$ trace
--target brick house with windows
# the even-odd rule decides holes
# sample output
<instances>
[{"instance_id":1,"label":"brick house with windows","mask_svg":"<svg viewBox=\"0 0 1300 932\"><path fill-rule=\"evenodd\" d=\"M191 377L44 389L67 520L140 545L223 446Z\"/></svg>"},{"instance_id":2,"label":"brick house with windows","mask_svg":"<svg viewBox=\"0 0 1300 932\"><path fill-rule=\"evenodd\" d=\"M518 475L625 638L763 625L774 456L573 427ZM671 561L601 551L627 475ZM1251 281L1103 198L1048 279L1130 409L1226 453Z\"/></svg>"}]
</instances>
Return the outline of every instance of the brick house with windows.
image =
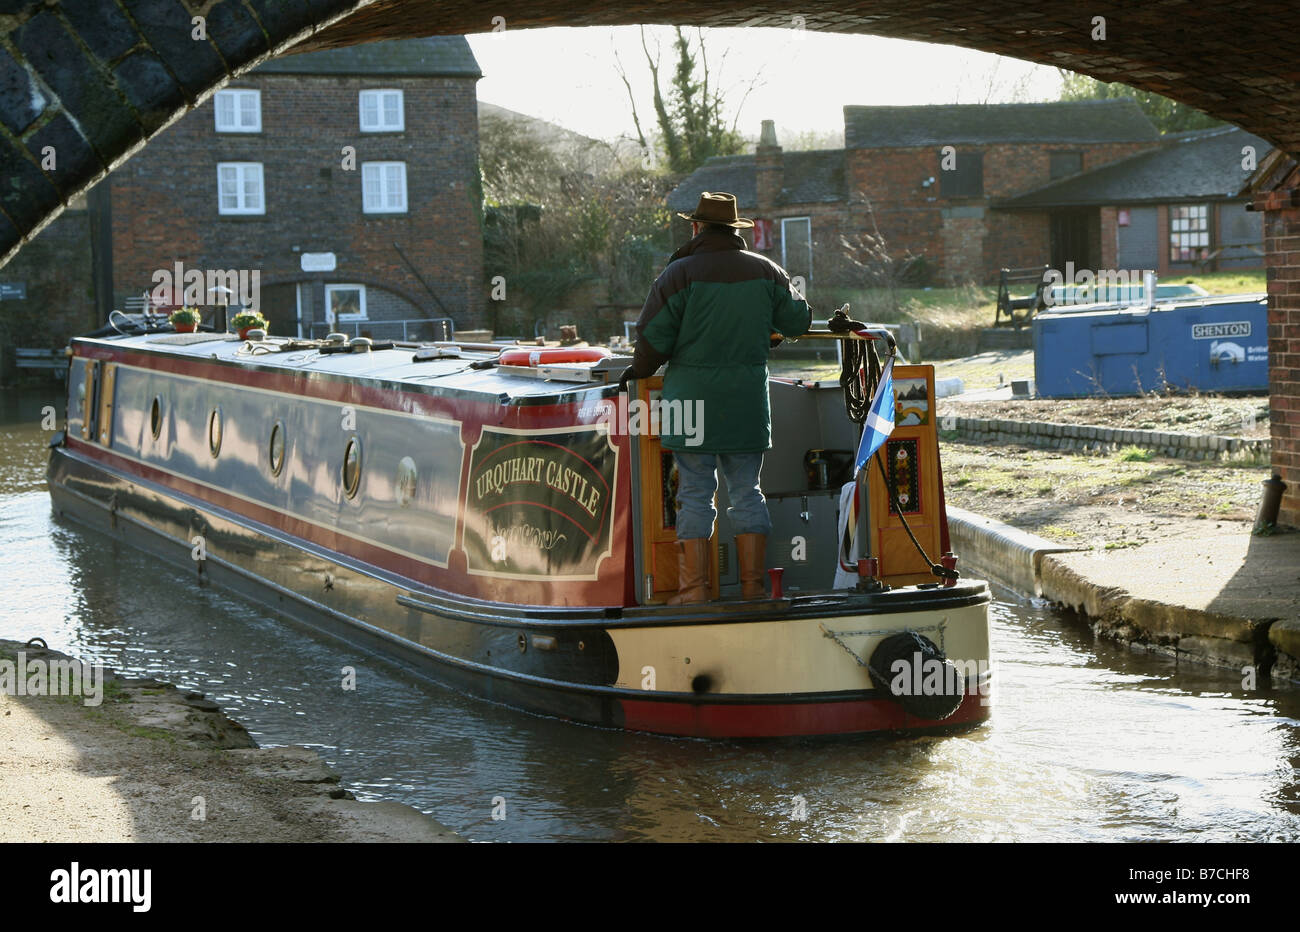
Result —
<instances>
[{"instance_id":1,"label":"brick house with windows","mask_svg":"<svg viewBox=\"0 0 1300 932\"><path fill-rule=\"evenodd\" d=\"M393 41L280 57L238 77L196 110L161 133L110 178L114 307L154 287L154 274L181 262L186 270L260 270L261 308L276 335L320 335L336 327L381 338L403 335L397 321L449 317L461 328L479 324L484 307L476 84L482 75L464 36ZM411 336L438 333L426 325Z\"/></svg>"},{"instance_id":2,"label":"brick house with windows","mask_svg":"<svg viewBox=\"0 0 1300 932\"><path fill-rule=\"evenodd\" d=\"M845 107L845 148L784 153L771 121L765 121L755 154L710 159L672 191L667 202L673 210L690 211L703 190L736 193L742 213L757 220L751 243L813 286L850 286L862 283L869 241L878 235L895 261L907 256L923 257L915 268L935 283L996 280L998 268L1074 264L1079 268L1112 268L1121 240L1127 256L1138 240L1117 225L1156 198L1180 233L1192 233L1192 224L1209 223L1210 243L1187 247L1211 253L1225 236L1241 242L1256 238L1236 190L1210 169L1230 147L1254 143L1262 159L1268 144L1232 128L1162 138L1134 101L1120 100L1023 104ZM1036 203L1026 198L1063 189L1086 192L1115 165L1129 166L1119 173L1149 187L1118 198L1121 190L1106 187L1102 203ZM1163 157L1173 176L1163 187L1152 186ZM1201 218L1198 205L1216 204ZM1250 263L1249 255L1222 260Z\"/></svg>"},{"instance_id":3,"label":"brick house with windows","mask_svg":"<svg viewBox=\"0 0 1300 932\"><path fill-rule=\"evenodd\" d=\"M1162 136L1157 147L995 204L995 210L1010 212L1015 219L1046 215L1054 230L1074 225L1099 230L1098 240L1080 249L1094 264L1080 267L1134 270L1154 269L1161 277L1205 269L1224 270L1263 266L1263 226L1260 214L1248 212L1249 198L1241 193L1256 167L1273 149L1267 142L1239 128L1228 126Z\"/></svg>"}]
</instances>

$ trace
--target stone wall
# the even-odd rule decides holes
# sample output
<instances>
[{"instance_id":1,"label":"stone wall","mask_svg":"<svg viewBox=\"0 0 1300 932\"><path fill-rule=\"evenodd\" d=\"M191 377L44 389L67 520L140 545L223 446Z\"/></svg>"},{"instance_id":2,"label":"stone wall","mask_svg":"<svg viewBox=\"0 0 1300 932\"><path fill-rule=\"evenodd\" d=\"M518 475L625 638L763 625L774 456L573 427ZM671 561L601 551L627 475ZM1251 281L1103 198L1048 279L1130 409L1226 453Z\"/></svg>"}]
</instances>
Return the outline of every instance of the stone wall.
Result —
<instances>
[{"instance_id":1,"label":"stone wall","mask_svg":"<svg viewBox=\"0 0 1300 932\"><path fill-rule=\"evenodd\" d=\"M945 437L980 442L1018 443L1027 446L1075 452L1112 453L1126 447L1136 447L1163 456L1193 460L1229 460L1259 463L1268 459L1271 448L1270 440L1172 432L1140 430L1082 425L952 416L941 416L938 423Z\"/></svg>"}]
</instances>

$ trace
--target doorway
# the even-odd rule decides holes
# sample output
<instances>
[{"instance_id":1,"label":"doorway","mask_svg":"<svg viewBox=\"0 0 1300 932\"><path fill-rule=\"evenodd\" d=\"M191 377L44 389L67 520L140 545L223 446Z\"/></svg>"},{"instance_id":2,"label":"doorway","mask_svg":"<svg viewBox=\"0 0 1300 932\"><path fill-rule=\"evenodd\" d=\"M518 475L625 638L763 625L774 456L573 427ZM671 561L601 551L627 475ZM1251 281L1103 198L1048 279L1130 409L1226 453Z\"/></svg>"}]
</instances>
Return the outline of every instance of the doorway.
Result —
<instances>
[{"instance_id":1,"label":"doorway","mask_svg":"<svg viewBox=\"0 0 1300 932\"><path fill-rule=\"evenodd\" d=\"M1065 270L1069 262L1077 269L1096 270L1100 226L1098 209L1083 209L1054 210L1051 215L1050 234L1050 257L1051 267L1058 270Z\"/></svg>"}]
</instances>

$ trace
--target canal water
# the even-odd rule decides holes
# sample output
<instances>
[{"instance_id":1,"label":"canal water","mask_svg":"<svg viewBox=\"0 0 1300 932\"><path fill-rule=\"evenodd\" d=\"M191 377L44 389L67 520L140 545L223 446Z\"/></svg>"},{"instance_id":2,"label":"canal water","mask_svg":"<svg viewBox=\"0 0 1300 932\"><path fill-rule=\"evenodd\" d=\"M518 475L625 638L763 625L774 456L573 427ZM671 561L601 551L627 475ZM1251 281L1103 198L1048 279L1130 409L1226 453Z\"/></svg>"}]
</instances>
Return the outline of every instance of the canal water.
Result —
<instances>
[{"instance_id":1,"label":"canal water","mask_svg":"<svg viewBox=\"0 0 1300 932\"><path fill-rule=\"evenodd\" d=\"M576 840L1132 841L1137 840L1300 841L1300 690L1247 694L1237 677L1095 642L1085 627L1001 589L992 612L997 685L991 722L971 732L943 737L886 737L759 742L680 740L614 732L541 718L473 700L277 617L237 597L195 585L194 578L85 528L53 520L44 478L48 432L41 429L43 405L63 412L57 389L0 393L0 638L44 637L51 647L137 675L149 675L208 693L265 745L302 744L319 750L359 798L390 798L424 810L473 841ZM342 667L356 667L357 690L340 689Z\"/></svg>"}]
</instances>

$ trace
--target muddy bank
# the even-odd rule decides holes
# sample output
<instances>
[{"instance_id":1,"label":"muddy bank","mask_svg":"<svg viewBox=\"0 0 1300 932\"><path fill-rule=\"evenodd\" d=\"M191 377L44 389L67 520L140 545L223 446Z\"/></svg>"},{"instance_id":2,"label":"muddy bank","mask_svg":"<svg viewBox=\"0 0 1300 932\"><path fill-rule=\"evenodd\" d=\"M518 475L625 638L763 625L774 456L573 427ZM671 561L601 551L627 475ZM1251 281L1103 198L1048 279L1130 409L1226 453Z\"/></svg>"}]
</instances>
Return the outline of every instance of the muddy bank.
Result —
<instances>
[{"instance_id":1,"label":"muddy bank","mask_svg":"<svg viewBox=\"0 0 1300 932\"><path fill-rule=\"evenodd\" d=\"M0 639L0 841L84 842L93 841L355 842L360 841L458 842L459 836L430 817L396 802L358 802L315 752L303 747L258 748L246 730L201 693L184 691L158 680L126 678L104 670L101 683L94 674L64 684L78 687L72 695L15 695L17 674L25 671L24 685L35 682L31 677L71 658L57 652ZM52 673L35 692L53 692Z\"/></svg>"}]
</instances>

